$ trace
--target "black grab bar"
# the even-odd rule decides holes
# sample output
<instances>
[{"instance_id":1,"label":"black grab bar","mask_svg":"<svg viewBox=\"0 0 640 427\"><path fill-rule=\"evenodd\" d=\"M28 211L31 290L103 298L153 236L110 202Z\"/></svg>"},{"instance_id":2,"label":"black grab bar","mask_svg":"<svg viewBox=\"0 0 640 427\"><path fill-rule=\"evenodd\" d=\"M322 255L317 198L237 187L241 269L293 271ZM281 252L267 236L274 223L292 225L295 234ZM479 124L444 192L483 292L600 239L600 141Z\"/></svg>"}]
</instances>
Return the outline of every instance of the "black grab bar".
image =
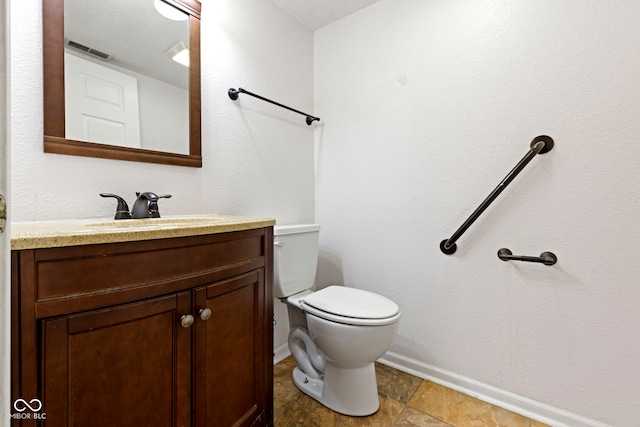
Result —
<instances>
[{"instance_id":1,"label":"black grab bar","mask_svg":"<svg viewBox=\"0 0 640 427\"><path fill-rule=\"evenodd\" d=\"M552 138L545 135L535 137L530 144L530 149L527 153L480 205L458 229L453 234L449 239L443 240L440 244L440 248L443 253L448 255L455 253L457 247L455 243L458 239L487 208L507 186L537 154L542 154L551 150L554 146L554 142Z\"/></svg>"},{"instance_id":2,"label":"black grab bar","mask_svg":"<svg viewBox=\"0 0 640 427\"><path fill-rule=\"evenodd\" d=\"M542 263L546 265L553 265L557 262L557 258L555 254L551 252L545 252L541 253L539 257L526 256L520 255L513 255L510 249L504 248L500 248L497 253L498 258L504 261L514 260L519 261L531 262L538 263Z\"/></svg>"},{"instance_id":3,"label":"black grab bar","mask_svg":"<svg viewBox=\"0 0 640 427\"><path fill-rule=\"evenodd\" d=\"M235 89L231 87L228 91L228 96L233 100L237 100L239 93L243 93L257 98L270 103L289 110L305 116L307 125L311 125L313 121L320 121L320 118L312 116L308 114L292 108L282 104L261 96L253 93L241 88Z\"/></svg>"}]
</instances>

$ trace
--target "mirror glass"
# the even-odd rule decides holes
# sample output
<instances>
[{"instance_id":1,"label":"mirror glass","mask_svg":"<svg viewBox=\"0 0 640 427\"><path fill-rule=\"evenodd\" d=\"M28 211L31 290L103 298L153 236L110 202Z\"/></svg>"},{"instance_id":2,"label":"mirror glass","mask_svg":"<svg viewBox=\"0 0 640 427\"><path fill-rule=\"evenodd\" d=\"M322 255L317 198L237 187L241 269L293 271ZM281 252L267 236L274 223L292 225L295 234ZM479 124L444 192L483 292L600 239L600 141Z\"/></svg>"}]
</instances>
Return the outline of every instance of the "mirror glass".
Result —
<instances>
[{"instance_id":1,"label":"mirror glass","mask_svg":"<svg viewBox=\"0 0 640 427\"><path fill-rule=\"evenodd\" d=\"M43 0L45 115L45 151L49 152L200 167L200 113L199 2L194 0Z\"/></svg>"},{"instance_id":2,"label":"mirror glass","mask_svg":"<svg viewBox=\"0 0 640 427\"><path fill-rule=\"evenodd\" d=\"M188 54L189 31L187 14L161 1L99 0L65 0L65 137L69 139L188 154L188 55L184 65L173 60L170 55ZM165 7L174 14L167 18L156 10L154 3Z\"/></svg>"}]
</instances>

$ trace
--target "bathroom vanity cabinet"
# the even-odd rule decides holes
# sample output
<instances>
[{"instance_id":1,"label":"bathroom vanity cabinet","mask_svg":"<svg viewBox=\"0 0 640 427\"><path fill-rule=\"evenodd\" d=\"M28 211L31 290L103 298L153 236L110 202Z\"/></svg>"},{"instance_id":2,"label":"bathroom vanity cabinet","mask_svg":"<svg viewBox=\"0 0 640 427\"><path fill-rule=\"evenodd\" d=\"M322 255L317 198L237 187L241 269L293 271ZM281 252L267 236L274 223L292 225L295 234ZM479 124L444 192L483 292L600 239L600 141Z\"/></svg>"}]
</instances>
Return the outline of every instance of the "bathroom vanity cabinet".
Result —
<instances>
[{"instance_id":1,"label":"bathroom vanity cabinet","mask_svg":"<svg viewBox=\"0 0 640 427\"><path fill-rule=\"evenodd\" d=\"M273 320L272 273L273 235L272 226L246 230L183 237L124 242L16 250L12 251L12 402L19 398L28 402L37 397L43 407L26 419L13 420L14 425L40 425L34 418L46 417L46 426L272 426Z\"/></svg>"}]
</instances>

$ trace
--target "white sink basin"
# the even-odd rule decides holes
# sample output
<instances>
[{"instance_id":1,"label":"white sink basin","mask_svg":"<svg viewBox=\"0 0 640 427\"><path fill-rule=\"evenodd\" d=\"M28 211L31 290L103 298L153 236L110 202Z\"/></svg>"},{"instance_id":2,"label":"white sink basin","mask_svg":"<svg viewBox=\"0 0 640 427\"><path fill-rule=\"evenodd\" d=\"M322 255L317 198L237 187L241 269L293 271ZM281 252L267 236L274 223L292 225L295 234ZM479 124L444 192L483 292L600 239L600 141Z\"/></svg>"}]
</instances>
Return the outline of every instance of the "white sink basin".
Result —
<instances>
[{"instance_id":1,"label":"white sink basin","mask_svg":"<svg viewBox=\"0 0 640 427\"><path fill-rule=\"evenodd\" d=\"M222 221L221 218L210 216L205 216L201 217L188 217L166 218L125 219L85 224L88 227L126 228L153 227L176 227L213 225Z\"/></svg>"}]
</instances>

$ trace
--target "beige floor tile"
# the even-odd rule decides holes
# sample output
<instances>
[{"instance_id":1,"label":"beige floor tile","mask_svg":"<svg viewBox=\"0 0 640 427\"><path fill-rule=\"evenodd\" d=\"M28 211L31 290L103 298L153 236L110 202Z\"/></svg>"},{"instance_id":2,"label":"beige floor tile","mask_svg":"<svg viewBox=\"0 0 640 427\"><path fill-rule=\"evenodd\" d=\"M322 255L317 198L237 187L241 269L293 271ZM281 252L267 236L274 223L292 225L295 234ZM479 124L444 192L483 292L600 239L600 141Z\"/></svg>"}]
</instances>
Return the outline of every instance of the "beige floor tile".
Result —
<instances>
[{"instance_id":1,"label":"beige floor tile","mask_svg":"<svg viewBox=\"0 0 640 427\"><path fill-rule=\"evenodd\" d=\"M531 424L530 427L550 427L550 426L541 422L535 421L536 420L531 420Z\"/></svg>"},{"instance_id":2,"label":"beige floor tile","mask_svg":"<svg viewBox=\"0 0 640 427\"><path fill-rule=\"evenodd\" d=\"M384 396L380 396L380 408L375 414L365 417L351 417L334 412L323 406L311 398L301 393L301 394L277 409L274 415L274 426L277 427L350 427L354 426L361 427L374 427L393 426L395 421L406 405Z\"/></svg>"},{"instance_id":3,"label":"beige floor tile","mask_svg":"<svg viewBox=\"0 0 640 427\"><path fill-rule=\"evenodd\" d=\"M530 427L529 419L513 412L494 406L482 401L428 381L423 381L408 405L422 412L426 413L455 426L474 427Z\"/></svg>"},{"instance_id":4,"label":"beige floor tile","mask_svg":"<svg viewBox=\"0 0 640 427\"><path fill-rule=\"evenodd\" d=\"M278 411L279 408L297 396L300 392L294 384L292 380L292 372L296 365L295 361L292 357L288 357L274 366L274 411Z\"/></svg>"},{"instance_id":5,"label":"beige floor tile","mask_svg":"<svg viewBox=\"0 0 640 427\"><path fill-rule=\"evenodd\" d=\"M393 427L451 427L451 425L410 407L406 407L393 425Z\"/></svg>"},{"instance_id":6,"label":"beige floor tile","mask_svg":"<svg viewBox=\"0 0 640 427\"><path fill-rule=\"evenodd\" d=\"M384 395L379 395L380 403L380 407L377 412L372 415L364 417L350 417L341 415L337 418L336 427L350 427L354 426L361 427L372 427L393 426L396 420L405 407L404 404Z\"/></svg>"},{"instance_id":7,"label":"beige floor tile","mask_svg":"<svg viewBox=\"0 0 640 427\"><path fill-rule=\"evenodd\" d=\"M311 398L299 392L297 396L274 411L274 427L336 427L337 420L340 415L323 406Z\"/></svg>"},{"instance_id":8,"label":"beige floor tile","mask_svg":"<svg viewBox=\"0 0 640 427\"><path fill-rule=\"evenodd\" d=\"M414 376L376 362L376 374L379 393L390 397L404 404L407 404L419 386L422 380Z\"/></svg>"}]
</instances>

